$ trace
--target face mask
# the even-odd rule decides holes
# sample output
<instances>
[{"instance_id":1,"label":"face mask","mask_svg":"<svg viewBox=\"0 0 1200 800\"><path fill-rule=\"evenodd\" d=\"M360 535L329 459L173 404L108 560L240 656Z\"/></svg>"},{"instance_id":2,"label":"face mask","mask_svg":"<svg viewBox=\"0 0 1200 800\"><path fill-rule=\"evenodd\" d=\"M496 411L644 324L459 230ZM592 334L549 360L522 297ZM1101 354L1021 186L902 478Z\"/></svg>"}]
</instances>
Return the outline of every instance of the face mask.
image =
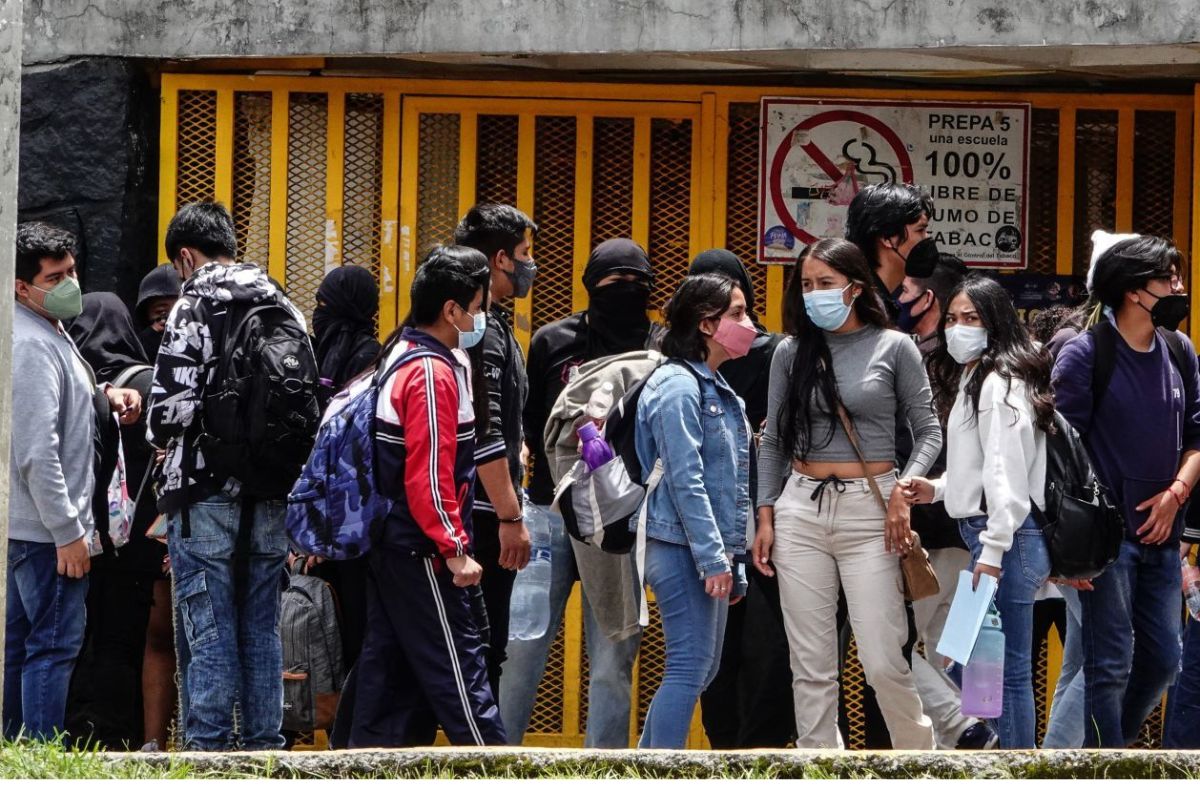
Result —
<instances>
[{"instance_id":1,"label":"face mask","mask_svg":"<svg viewBox=\"0 0 1200 800\"><path fill-rule=\"evenodd\" d=\"M66 277L51 290L46 290L31 283L27 285L45 294L43 306L46 313L58 320L71 319L78 316L82 313L82 297L80 285L76 278Z\"/></svg>"},{"instance_id":2,"label":"face mask","mask_svg":"<svg viewBox=\"0 0 1200 800\"><path fill-rule=\"evenodd\" d=\"M635 324L647 318L646 310L650 294L649 286L639 281L621 281L592 289L589 296L589 310L593 316L602 320L607 324Z\"/></svg>"},{"instance_id":3,"label":"face mask","mask_svg":"<svg viewBox=\"0 0 1200 800\"><path fill-rule=\"evenodd\" d=\"M720 319L717 330L712 336L713 340L722 345L731 358L741 358L747 354L757 334L752 322L748 317L737 323L730 318L724 317Z\"/></svg>"},{"instance_id":4,"label":"face mask","mask_svg":"<svg viewBox=\"0 0 1200 800\"><path fill-rule=\"evenodd\" d=\"M939 261L939 253L934 239L930 237L923 240L915 245L910 251L905 262L905 274L910 277L921 279L929 278L932 274Z\"/></svg>"},{"instance_id":5,"label":"face mask","mask_svg":"<svg viewBox=\"0 0 1200 800\"><path fill-rule=\"evenodd\" d=\"M843 299L846 291L852 284L840 289L814 290L803 295L806 311L812 322L820 328L827 331L834 331L842 327L850 313L852 306L846 305Z\"/></svg>"},{"instance_id":6,"label":"face mask","mask_svg":"<svg viewBox=\"0 0 1200 800\"><path fill-rule=\"evenodd\" d=\"M987 330L982 327L959 324L945 329L945 334L947 350L953 359L960 364L965 365L978 359L986 348L988 341Z\"/></svg>"},{"instance_id":7,"label":"face mask","mask_svg":"<svg viewBox=\"0 0 1200 800\"><path fill-rule=\"evenodd\" d=\"M482 311L474 315L471 315L463 308L464 313L468 313L472 317L473 327L471 331L458 330L459 348L464 349L468 349L478 344L483 338L485 334L487 322L486 317L486 312Z\"/></svg>"},{"instance_id":8,"label":"face mask","mask_svg":"<svg viewBox=\"0 0 1200 800\"><path fill-rule=\"evenodd\" d=\"M514 269L512 273L506 273L513 286L513 296L517 298L525 298L529 293L533 283L537 268L533 260L520 261L513 259Z\"/></svg>"},{"instance_id":9,"label":"face mask","mask_svg":"<svg viewBox=\"0 0 1200 800\"><path fill-rule=\"evenodd\" d=\"M918 303L925 299L928 291L913 300L905 302L899 301L900 309L896 324L900 331L907 333L912 333L921 319L932 309L932 303L923 311L915 315L912 312L913 307Z\"/></svg>"},{"instance_id":10,"label":"face mask","mask_svg":"<svg viewBox=\"0 0 1200 800\"><path fill-rule=\"evenodd\" d=\"M1152 323L1157 327L1162 327L1172 331L1176 330L1181 322L1188 317L1190 306L1189 295L1173 294L1159 297L1145 289L1147 294L1157 298L1157 302L1149 309Z\"/></svg>"}]
</instances>

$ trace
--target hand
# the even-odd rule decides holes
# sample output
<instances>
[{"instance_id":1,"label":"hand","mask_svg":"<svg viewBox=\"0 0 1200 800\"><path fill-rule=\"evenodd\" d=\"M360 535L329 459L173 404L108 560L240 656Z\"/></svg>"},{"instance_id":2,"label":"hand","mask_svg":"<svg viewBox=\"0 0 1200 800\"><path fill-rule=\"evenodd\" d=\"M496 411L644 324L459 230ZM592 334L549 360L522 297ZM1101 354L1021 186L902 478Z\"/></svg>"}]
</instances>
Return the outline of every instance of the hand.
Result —
<instances>
[{"instance_id":1,"label":"hand","mask_svg":"<svg viewBox=\"0 0 1200 800\"><path fill-rule=\"evenodd\" d=\"M733 583L733 577L731 571L714 576L705 579L705 592L711 597L718 599L728 599L731 595Z\"/></svg>"},{"instance_id":2,"label":"hand","mask_svg":"<svg viewBox=\"0 0 1200 800\"><path fill-rule=\"evenodd\" d=\"M737 595L735 596L731 596L729 600L729 605L733 606L737 604L742 601L745 597L745 595Z\"/></svg>"},{"instance_id":3,"label":"hand","mask_svg":"<svg viewBox=\"0 0 1200 800\"><path fill-rule=\"evenodd\" d=\"M534 468L533 455L527 443L523 442L521 452L521 462L524 468L527 473L532 473Z\"/></svg>"},{"instance_id":4,"label":"hand","mask_svg":"<svg viewBox=\"0 0 1200 800\"><path fill-rule=\"evenodd\" d=\"M1149 516L1143 525L1137 529L1136 535L1140 536L1145 533L1140 540L1142 544L1152 545L1164 542L1169 538L1174 524L1175 517L1180 507L1176 497L1167 489L1142 502L1135 509L1139 511L1150 509Z\"/></svg>"},{"instance_id":5,"label":"hand","mask_svg":"<svg viewBox=\"0 0 1200 800\"><path fill-rule=\"evenodd\" d=\"M764 576L772 577L776 574L770 564L771 554L774 539L773 522L760 516L759 522L755 534L751 550L753 566Z\"/></svg>"},{"instance_id":6,"label":"hand","mask_svg":"<svg viewBox=\"0 0 1200 800\"><path fill-rule=\"evenodd\" d=\"M166 458L166 450L155 450L155 465L160 466Z\"/></svg>"},{"instance_id":7,"label":"hand","mask_svg":"<svg viewBox=\"0 0 1200 800\"><path fill-rule=\"evenodd\" d=\"M500 522L499 529L500 555L498 561L499 566L504 569L515 570L523 569L529 563L531 548L531 539L527 528L523 521L514 523Z\"/></svg>"},{"instance_id":8,"label":"hand","mask_svg":"<svg viewBox=\"0 0 1200 800\"><path fill-rule=\"evenodd\" d=\"M999 568L984 564L978 563L973 571L972 589L977 590L981 574L986 574L991 576L999 583L1001 572Z\"/></svg>"},{"instance_id":9,"label":"hand","mask_svg":"<svg viewBox=\"0 0 1200 800\"><path fill-rule=\"evenodd\" d=\"M1182 581L1181 586L1183 594L1186 596L1192 583L1200 580L1200 568L1190 565L1181 565L1181 575Z\"/></svg>"},{"instance_id":10,"label":"hand","mask_svg":"<svg viewBox=\"0 0 1200 800\"><path fill-rule=\"evenodd\" d=\"M907 554L912 548L912 540L910 522L910 505L904 496L904 491L898 482L889 499L884 534L885 552L896 553L902 556Z\"/></svg>"},{"instance_id":11,"label":"hand","mask_svg":"<svg viewBox=\"0 0 1200 800\"><path fill-rule=\"evenodd\" d=\"M81 538L71 543L57 548L57 574L76 579L83 578L90 570L90 555L86 538Z\"/></svg>"},{"instance_id":12,"label":"hand","mask_svg":"<svg viewBox=\"0 0 1200 800\"><path fill-rule=\"evenodd\" d=\"M1087 579L1074 579L1050 578L1048 582L1061 585L1065 585L1080 591L1092 591L1094 587L1091 580Z\"/></svg>"},{"instance_id":13,"label":"hand","mask_svg":"<svg viewBox=\"0 0 1200 800\"><path fill-rule=\"evenodd\" d=\"M929 504L934 502L934 487L932 482L922 477L912 477L898 481L898 485L901 489L904 497L911 505L922 504Z\"/></svg>"},{"instance_id":14,"label":"hand","mask_svg":"<svg viewBox=\"0 0 1200 800\"><path fill-rule=\"evenodd\" d=\"M127 426L136 422L140 416L141 410L141 396L135 389L108 387L105 392L113 412L117 414L121 425Z\"/></svg>"},{"instance_id":15,"label":"hand","mask_svg":"<svg viewBox=\"0 0 1200 800\"><path fill-rule=\"evenodd\" d=\"M453 575L453 584L458 587L465 587L477 585L480 581L482 576L482 568L469 554L446 559L447 565Z\"/></svg>"}]
</instances>

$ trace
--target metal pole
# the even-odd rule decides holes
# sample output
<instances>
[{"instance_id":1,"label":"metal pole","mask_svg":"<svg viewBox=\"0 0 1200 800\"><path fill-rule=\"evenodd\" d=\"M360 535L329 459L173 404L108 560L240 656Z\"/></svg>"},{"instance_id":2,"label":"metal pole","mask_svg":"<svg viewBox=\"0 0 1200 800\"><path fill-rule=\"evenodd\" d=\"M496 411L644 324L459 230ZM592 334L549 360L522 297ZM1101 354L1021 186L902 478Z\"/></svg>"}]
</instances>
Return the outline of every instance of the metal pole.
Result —
<instances>
[{"instance_id":1,"label":"metal pole","mask_svg":"<svg viewBox=\"0 0 1200 800\"><path fill-rule=\"evenodd\" d=\"M22 0L0 0L0 687L3 680L7 584L7 559L11 413L11 376L15 257L15 236L17 216L17 193L22 53ZM0 711L2 711L2 692L0 692Z\"/></svg>"}]
</instances>

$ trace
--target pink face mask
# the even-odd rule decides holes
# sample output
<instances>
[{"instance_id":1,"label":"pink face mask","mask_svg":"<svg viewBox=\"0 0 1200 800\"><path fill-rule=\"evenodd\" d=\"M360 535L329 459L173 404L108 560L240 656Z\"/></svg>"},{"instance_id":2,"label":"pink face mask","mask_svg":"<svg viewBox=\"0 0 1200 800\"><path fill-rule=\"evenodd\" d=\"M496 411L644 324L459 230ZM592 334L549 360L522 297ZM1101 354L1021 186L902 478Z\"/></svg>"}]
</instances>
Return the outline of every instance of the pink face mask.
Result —
<instances>
[{"instance_id":1,"label":"pink face mask","mask_svg":"<svg viewBox=\"0 0 1200 800\"><path fill-rule=\"evenodd\" d=\"M739 358L745 356L749 351L753 341L757 337L757 332L750 317L745 317L741 322L736 322L729 318L725 317L720 320L717 331L713 334L712 338L723 346L731 358Z\"/></svg>"}]
</instances>

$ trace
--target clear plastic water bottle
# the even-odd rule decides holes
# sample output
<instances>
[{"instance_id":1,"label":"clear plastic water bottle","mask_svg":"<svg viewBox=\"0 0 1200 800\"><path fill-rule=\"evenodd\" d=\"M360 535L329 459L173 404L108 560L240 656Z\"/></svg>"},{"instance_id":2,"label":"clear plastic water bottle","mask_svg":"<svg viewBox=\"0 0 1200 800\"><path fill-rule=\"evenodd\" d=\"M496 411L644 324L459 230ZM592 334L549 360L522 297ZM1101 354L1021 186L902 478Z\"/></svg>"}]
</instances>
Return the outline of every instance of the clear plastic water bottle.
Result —
<instances>
[{"instance_id":1,"label":"clear plastic water bottle","mask_svg":"<svg viewBox=\"0 0 1200 800\"><path fill-rule=\"evenodd\" d=\"M1186 559L1181 559L1181 565L1183 569L1184 593L1188 612L1194 620L1200 621L1200 573L1188 563Z\"/></svg>"},{"instance_id":2,"label":"clear plastic water bottle","mask_svg":"<svg viewBox=\"0 0 1200 800\"><path fill-rule=\"evenodd\" d=\"M589 471L594 470L611 460L615 456L610 446L601 436L594 423L588 422L578 428L578 434L581 444L581 456Z\"/></svg>"},{"instance_id":3,"label":"clear plastic water bottle","mask_svg":"<svg viewBox=\"0 0 1200 800\"><path fill-rule=\"evenodd\" d=\"M961 693L962 715L986 719L998 718L1002 712L1004 674L1005 636L1002 629L1000 616L993 603L986 616L968 662L963 668Z\"/></svg>"},{"instance_id":4,"label":"clear plastic water bottle","mask_svg":"<svg viewBox=\"0 0 1200 800\"><path fill-rule=\"evenodd\" d=\"M594 420L605 420L614 403L614 385L610 382L606 382L592 392L585 410L586 415Z\"/></svg>"},{"instance_id":5,"label":"clear plastic water bottle","mask_svg":"<svg viewBox=\"0 0 1200 800\"><path fill-rule=\"evenodd\" d=\"M531 538L531 551L529 563L518 572L514 584L510 604L509 639L529 640L543 637L548 629L550 615L549 596L551 577L551 547L549 522L543 509L527 502L524 508L525 522Z\"/></svg>"}]
</instances>

